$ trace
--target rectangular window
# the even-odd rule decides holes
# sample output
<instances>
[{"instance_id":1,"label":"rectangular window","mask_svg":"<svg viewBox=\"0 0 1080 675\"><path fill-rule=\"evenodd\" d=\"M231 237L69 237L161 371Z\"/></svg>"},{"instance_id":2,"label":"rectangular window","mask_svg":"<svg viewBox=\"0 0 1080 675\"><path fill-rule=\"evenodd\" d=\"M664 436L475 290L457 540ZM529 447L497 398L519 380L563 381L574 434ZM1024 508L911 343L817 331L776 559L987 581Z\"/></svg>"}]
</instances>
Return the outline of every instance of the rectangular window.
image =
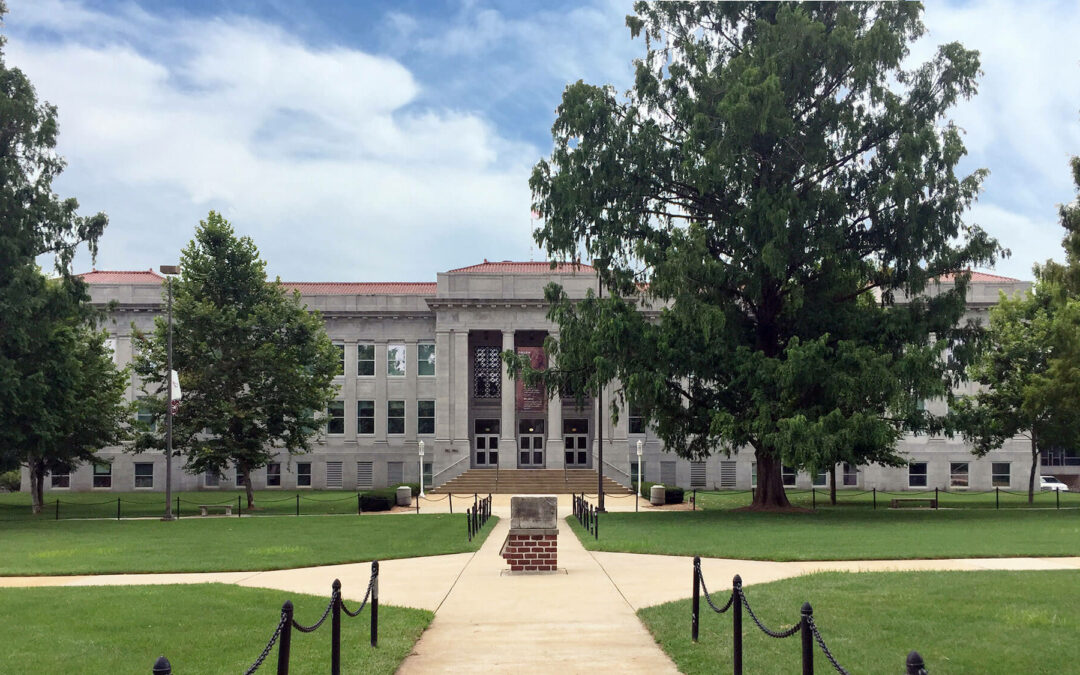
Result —
<instances>
[{"instance_id":1,"label":"rectangular window","mask_svg":"<svg viewBox=\"0 0 1080 675\"><path fill-rule=\"evenodd\" d=\"M969 462L952 462L950 465L950 487L967 488L969 485Z\"/></svg>"},{"instance_id":2,"label":"rectangular window","mask_svg":"<svg viewBox=\"0 0 1080 675\"><path fill-rule=\"evenodd\" d=\"M706 463L703 461L693 461L690 466L690 482L691 488L703 489L706 485Z\"/></svg>"},{"instance_id":3,"label":"rectangular window","mask_svg":"<svg viewBox=\"0 0 1080 675\"><path fill-rule=\"evenodd\" d=\"M502 366L500 356L500 348L492 346L479 346L474 348L474 398L499 398L502 374Z\"/></svg>"},{"instance_id":4,"label":"rectangular window","mask_svg":"<svg viewBox=\"0 0 1080 675\"><path fill-rule=\"evenodd\" d=\"M1011 483L1011 475L1010 468L1011 466L1009 462L994 462L992 465L992 486L997 487L1009 487Z\"/></svg>"},{"instance_id":5,"label":"rectangular window","mask_svg":"<svg viewBox=\"0 0 1080 675\"><path fill-rule=\"evenodd\" d=\"M407 361L406 346L403 344L389 344L387 348L387 375L393 377L402 377L406 375Z\"/></svg>"},{"instance_id":6,"label":"rectangular window","mask_svg":"<svg viewBox=\"0 0 1080 675\"><path fill-rule=\"evenodd\" d=\"M238 487L245 487L245 481L244 474L238 470L235 475L235 485Z\"/></svg>"},{"instance_id":7,"label":"rectangular window","mask_svg":"<svg viewBox=\"0 0 1080 675\"><path fill-rule=\"evenodd\" d=\"M843 468L843 486L857 486L858 480L858 472L857 467L847 463L844 463Z\"/></svg>"},{"instance_id":8,"label":"rectangular window","mask_svg":"<svg viewBox=\"0 0 1080 675\"><path fill-rule=\"evenodd\" d=\"M357 462L357 488L364 489L373 487L373 462L368 461L366 462Z\"/></svg>"},{"instance_id":9,"label":"rectangular window","mask_svg":"<svg viewBox=\"0 0 1080 675\"><path fill-rule=\"evenodd\" d=\"M143 428L148 429L152 432L156 431L156 425L154 422L154 417L151 410L150 403L147 397L139 397L137 403L136 422Z\"/></svg>"},{"instance_id":10,"label":"rectangular window","mask_svg":"<svg viewBox=\"0 0 1080 675\"><path fill-rule=\"evenodd\" d=\"M645 434L645 429L644 418L642 415L640 409L630 405L628 417L628 433L633 434Z\"/></svg>"},{"instance_id":11,"label":"rectangular window","mask_svg":"<svg viewBox=\"0 0 1080 675\"><path fill-rule=\"evenodd\" d=\"M67 472L58 472L50 472L50 484L52 489L65 489L70 487L70 474Z\"/></svg>"},{"instance_id":12,"label":"rectangular window","mask_svg":"<svg viewBox=\"0 0 1080 675\"><path fill-rule=\"evenodd\" d=\"M757 463L752 461L751 470L751 484L752 488L756 488L757 484Z\"/></svg>"},{"instance_id":13,"label":"rectangular window","mask_svg":"<svg viewBox=\"0 0 1080 675\"><path fill-rule=\"evenodd\" d=\"M212 470L209 470L204 473L204 487L213 487L215 488L219 486L220 476L217 472Z\"/></svg>"},{"instance_id":14,"label":"rectangular window","mask_svg":"<svg viewBox=\"0 0 1080 675\"><path fill-rule=\"evenodd\" d=\"M375 375L375 346L372 344L358 344L357 349L357 373L359 377L371 377Z\"/></svg>"},{"instance_id":15,"label":"rectangular window","mask_svg":"<svg viewBox=\"0 0 1080 675\"><path fill-rule=\"evenodd\" d=\"M820 471L814 474L812 486L816 487L824 487L828 485L828 471Z\"/></svg>"},{"instance_id":16,"label":"rectangular window","mask_svg":"<svg viewBox=\"0 0 1080 675\"><path fill-rule=\"evenodd\" d=\"M676 462L672 461L660 461L660 482L665 486L675 486L676 482Z\"/></svg>"},{"instance_id":17,"label":"rectangular window","mask_svg":"<svg viewBox=\"0 0 1080 675\"><path fill-rule=\"evenodd\" d=\"M630 462L631 472L631 483L636 486L638 482L639 473L638 470L638 463L636 460ZM640 464L640 472L642 483L648 480L646 472L646 461L642 460Z\"/></svg>"},{"instance_id":18,"label":"rectangular window","mask_svg":"<svg viewBox=\"0 0 1080 675\"><path fill-rule=\"evenodd\" d=\"M909 464L909 475L908 477L909 487L927 487L927 462L913 462Z\"/></svg>"},{"instance_id":19,"label":"rectangular window","mask_svg":"<svg viewBox=\"0 0 1080 675\"><path fill-rule=\"evenodd\" d=\"M375 433L375 413L373 400L361 400L357 402L357 426L358 434L363 435L371 435Z\"/></svg>"},{"instance_id":20,"label":"rectangular window","mask_svg":"<svg viewBox=\"0 0 1080 675\"><path fill-rule=\"evenodd\" d=\"M423 465L423 481L425 486L431 486L433 478L433 462L425 462Z\"/></svg>"},{"instance_id":21,"label":"rectangular window","mask_svg":"<svg viewBox=\"0 0 1080 675\"><path fill-rule=\"evenodd\" d=\"M281 483L281 463L268 463L266 471L266 483L267 487L280 487Z\"/></svg>"},{"instance_id":22,"label":"rectangular window","mask_svg":"<svg viewBox=\"0 0 1080 675\"><path fill-rule=\"evenodd\" d=\"M419 343L417 346L417 372L418 376L434 376L436 364L436 345L433 343Z\"/></svg>"},{"instance_id":23,"label":"rectangular window","mask_svg":"<svg viewBox=\"0 0 1080 675\"><path fill-rule=\"evenodd\" d=\"M796 485L797 471L793 468L782 464L782 481L784 486L792 487Z\"/></svg>"},{"instance_id":24,"label":"rectangular window","mask_svg":"<svg viewBox=\"0 0 1080 675\"><path fill-rule=\"evenodd\" d=\"M403 473L404 475L404 466L403 462L398 462L392 461L387 463L387 475L388 485L396 485L404 482Z\"/></svg>"},{"instance_id":25,"label":"rectangular window","mask_svg":"<svg viewBox=\"0 0 1080 675\"><path fill-rule=\"evenodd\" d=\"M153 488L154 480L154 465L151 463L136 463L134 466L134 488L139 489L149 489Z\"/></svg>"},{"instance_id":26,"label":"rectangular window","mask_svg":"<svg viewBox=\"0 0 1080 675\"><path fill-rule=\"evenodd\" d=\"M435 434L435 400L419 400L417 403L417 434Z\"/></svg>"},{"instance_id":27,"label":"rectangular window","mask_svg":"<svg viewBox=\"0 0 1080 675\"><path fill-rule=\"evenodd\" d=\"M392 400L387 402L387 434L405 434L405 402L402 400Z\"/></svg>"},{"instance_id":28,"label":"rectangular window","mask_svg":"<svg viewBox=\"0 0 1080 675\"><path fill-rule=\"evenodd\" d=\"M326 488L341 488L343 484L342 476L343 472L343 463L339 461L334 461L330 462L326 462Z\"/></svg>"},{"instance_id":29,"label":"rectangular window","mask_svg":"<svg viewBox=\"0 0 1080 675\"><path fill-rule=\"evenodd\" d=\"M297 487L311 487L311 463L305 462L303 463L297 463Z\"/></svg>"},{"instance_id":30,"label":"rectangular window","mask_svg":"<svg viewBox=\"0 0 1080 675\"><path fill-rule=\"evenodd\" d=\"M725 460L720 462L720 488L736 488L737 462L732 460Z\"/></svg>"},{"instance_id":31,"label":"rectangular window","mask_svg":"<svg viewBox=\"0 0 1080 675\"><path fill-rule=\"evenodd\" d=\"M327 415L326 434L344 434L344 401L334 401L329 404L327 411Z\"/></svg>"},{"instance_id":32,"label":"rectangular window","mask_svg":"<svg viewBox=\"0 0 1080 675\"><path fill-rule=\"evenodd\" d=\"M334 343L333 346L336 352L338 365L335 375L338 376L343 376L345 372L345 345L342 343Z\"/></svg>"},{"instance_id":33,"label":"rectangular window","mask_svg":"<svg viewBox=\"0 0 1080 675\"><path fill-rule=\"evenodd\" d=\"M111 463L94 463L93 468L93 480L92 484L93 488L111 488L112 470Z\"/></svg>"}]
</instances>

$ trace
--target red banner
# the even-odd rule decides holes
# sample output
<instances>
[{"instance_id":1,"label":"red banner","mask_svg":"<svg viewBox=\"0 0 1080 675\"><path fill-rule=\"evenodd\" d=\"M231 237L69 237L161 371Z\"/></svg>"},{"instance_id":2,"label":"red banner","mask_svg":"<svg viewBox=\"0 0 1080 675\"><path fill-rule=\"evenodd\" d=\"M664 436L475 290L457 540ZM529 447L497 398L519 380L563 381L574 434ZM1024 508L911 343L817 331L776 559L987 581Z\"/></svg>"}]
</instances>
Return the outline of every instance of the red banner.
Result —
<instances>
[{"instance_id":1,"label":"red banner","mask_svg":"<svg viewBox=\"0 0 1080 675\"><path fill-rule=\"evenodd\" d=\"M546 411L546 398L543 386L526 386L521 378L516 383L516 396L517 410L524 412L541 412ZM543 347L536 347L518 347L517 352L524 355L528 355L531 367L536 370L542 370L547 366Z\"/></svg>"}]
</instances>

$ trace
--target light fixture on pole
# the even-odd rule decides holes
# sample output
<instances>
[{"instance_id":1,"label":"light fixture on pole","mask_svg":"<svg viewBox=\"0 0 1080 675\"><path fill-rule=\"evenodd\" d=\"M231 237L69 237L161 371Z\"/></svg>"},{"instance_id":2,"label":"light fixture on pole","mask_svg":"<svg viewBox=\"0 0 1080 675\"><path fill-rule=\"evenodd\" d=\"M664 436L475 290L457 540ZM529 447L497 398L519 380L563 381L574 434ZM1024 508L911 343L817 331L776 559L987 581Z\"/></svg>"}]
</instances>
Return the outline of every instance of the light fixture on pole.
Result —
<instances>
[{"instance_id":1,"label":"light fixture on pole","mask_svg":"<svg viewBox=\"0 0 1080 675\"><path fill-rule=\"evenodd\" d=\"M168 332L167 343L167 371L166 442L165 514L162 520L169 521L174 520L174 515L172 509L172 457L173 453L172 438L173 417L175 401L179 400L178 382L173 369L172 292L172 276L180 273L180 267L173 265L161 265L158 270L167 277L168 300L167 309Z\"/></svg>"},{"instance_id":2,"label":"light fixture on pole","mask_svg":"<svg viewBox=\"0 0 1080 675\"><path fill-rule=\"evenodd\" d=\"M418 444L419 464L420 490L419 497L425 497L424 486L424 482L423 461L425 445L424 440L419 440Z\"/></svg>"},{"instance_id":3,"label":"light fixture on pole","mask_svg":"<svg viewBox=\"0 0 1080 675\"><path fill-rule=\"evenodd\" d=\"M635 496L635 509L637 512L640 495L642 488L642 467L643 445L643 441L639 440L636 443L637 467L637 488Z\"/></svg>"}]
</instances>

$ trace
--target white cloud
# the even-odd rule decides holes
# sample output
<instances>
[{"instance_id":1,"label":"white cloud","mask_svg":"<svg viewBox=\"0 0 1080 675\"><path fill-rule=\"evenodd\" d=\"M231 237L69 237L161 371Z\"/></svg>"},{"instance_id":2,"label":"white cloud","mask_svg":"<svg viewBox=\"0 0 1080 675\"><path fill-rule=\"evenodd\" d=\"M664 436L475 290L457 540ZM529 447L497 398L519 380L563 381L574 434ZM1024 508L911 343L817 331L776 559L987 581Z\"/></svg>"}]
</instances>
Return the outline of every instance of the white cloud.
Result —
<instances>
[{"instance_id":1,"label":"white cloud","mask_svg":"<svg viewBox=\"0 0 1080 675\"><path fill-rule=\"evenodd\" d=\"M468 250L438 231L443 224L477 227L512 256L528 247L527 226L508 231L506 223L529 220L528 170L539 153L528 145L505 141L491 125L474 112L414 106L422 87L401 63L350 48L307 46L277 27L247 19L153 22L153 51L140 46L134 25L122 25L122 18L102 16L78 4L51 1L50 12L14 11L8 25L18 20L20 29L41 26L60 33L62 41L36 41L17 31L7 50L7 63L21 67L35 83L40 97L59 106L60 151L72 164L58 188L113 216L98 264L103 267L144 267L171 259L190 238L198 218L211 208L223 211L243 233L252 234L274 272L293 279L429 279L437 272L432 259L442 258L440 269L466 264L494 252ZM97 18L116 29L108 40L89 39L83 28ZM445 243L423 255L416 254L440 239Z\"/></svg>"}]
</instances>

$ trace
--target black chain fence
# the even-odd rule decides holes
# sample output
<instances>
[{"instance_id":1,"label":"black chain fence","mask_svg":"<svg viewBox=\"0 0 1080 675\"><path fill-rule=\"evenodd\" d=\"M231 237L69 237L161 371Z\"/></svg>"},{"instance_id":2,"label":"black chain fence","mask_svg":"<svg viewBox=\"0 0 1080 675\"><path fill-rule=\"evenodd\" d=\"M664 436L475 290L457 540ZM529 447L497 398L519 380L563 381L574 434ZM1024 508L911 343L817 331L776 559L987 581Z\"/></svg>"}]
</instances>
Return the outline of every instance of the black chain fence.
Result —
<instances>
[{"instance_id":1,"label":"black chain fence","mask_svg":"<svg viewBox=\"0 0 1080 675\"><path fill-rule=\"evenodd\" d=\"M962 487L938 488L894 490L838 488L835 493L837 507L894 508L914 507L960 509L1080 509L1080 492L1060 490L1036 490L1029 503L1028 492L996 487L990 490L972 490ZM694 500L704 508L737 508L752 503L755 492L753 488L749 490L723 489L697 490ZM785 493L792 505L813 508L832 505L831 493L828 487L804 489L786 487Z\"/></svg>"},{"instance_id":2,"label":"black chain fence","mask_svg":"<svg viewBox=\"0 0 1080 675\"><path fill-rule=\"evenodd\" d=\"M481 500L478 495L474 494L474 505L466 510L468 535L468 540L472 541L475 536L479 533L486 524L491 515L492 497L490 494Z\"/></svg>"},{"instance_id":3,"label":"black chain fence","mask_svg":"<svg viewBox=\"0 0 1080 675\"><path fill-rule=\"evenodd\" d=\"M599 511L596 506L587 501L586 494L573 495L573 515L587 532L593 535L598 541L598 517Z\"/></svg>"},{"instance_id":4,"label":"black chain fence","mask_svg":"<svg viewBox=\"0 0 1080 675\"><path fill-rule=\"evenodd\" d=\"M349 617L357 617L370 600L370 646L377 647L378 640L379 562L373 561L371 567L371 574L364 599L356 610L349 610L342 599L340 580L334 579L330 600L321 617L312 625L306 626L294 619L294 606L289 599L282 606L280 620L266 645L244 675L253 675L262 665L272 652L276 644L278 649L277 675L287 675L289 671L292 634L293 628L302 633L313 633L323 625L328 617L331 621L331 675L341 675L341 613ZM160 656L154 664L152 670L153 675L172 675L172 666L166 657Z\"/></svg>"},{"instance_id":5,"label":"black chain fence","mask_svg":"<svg viewBox=\"0 0 1080 675\"><path fill-rule=\"evenodd\" d=\"M733 578L732 591L723 606L718 606L709 593L702 574L700 557L695 557L693 563L692 610L691 638L694 642L698 642L700 618L700 599L703 595L707 605L714 613L723 614L731 610L733 627L732 646L732 662L735 675L743 673L743 643L742 612L743 608L756 627L766 635L776 639L784 639L800 633L802 669L803 675L814 675L814 644L816 643L827 660L840 675L849 675L849 671L841 666L826 643L815 623L812 607L808 601L802 605L799 620L791 626L781 629L769 628L754 612L742 587L742 579L738 574ZM904 672L910 675L928 675L923 660L916 650L907 655Z\"/></svg>"}]
</instances>

